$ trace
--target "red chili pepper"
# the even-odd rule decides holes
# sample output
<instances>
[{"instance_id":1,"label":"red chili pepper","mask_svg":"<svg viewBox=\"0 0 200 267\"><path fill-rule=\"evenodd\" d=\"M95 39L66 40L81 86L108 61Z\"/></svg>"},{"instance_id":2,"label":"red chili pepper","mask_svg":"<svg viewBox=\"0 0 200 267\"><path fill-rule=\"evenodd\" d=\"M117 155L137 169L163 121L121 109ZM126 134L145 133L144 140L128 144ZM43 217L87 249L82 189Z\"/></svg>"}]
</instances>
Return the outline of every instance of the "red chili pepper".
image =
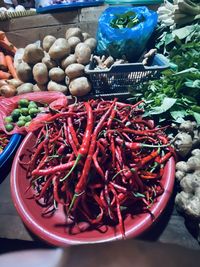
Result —
<instances>
[{"instance_id":1,"label":"red chili pepper","mask_svg":"<svg viewBox=\"0 0 200 267\"><path fill-rule=\"evenodd\" d=\"M112 155L112 165L114 169L115 166L116 158L115 151L115 147L114 138L112 135L110 138L111 145L110 143L110 148Z\"/></svg>"},{"instance_id":2,"label":"red chili pepper","mask_svg":"<svg viewBox=\"0 0 200 267\"><path fill-rule=\"evenodd\" d=\"M40 161L36 169L38 170L44 165L46 161L48 156L46 154L45 152L45 154L41 160Z\"/></svg>"},{"instance_id":3,"label":"red chili pepper","mask_svg":"<svg viewBox=\"0 0 200 267\"><path fill-rule=\"evenodd\" d=\"M105 176L103 171L98 162L97 157L97 156L99 152L99 147L97 146L96 150L93 156L93 158L94 166L95 166L97 171L103 180L105 179Z\"/></svg>"},{"instance_id":4,"label":"red chili pepper","mask_svg":"<svg viewBox=\"0 0 200 267\"><path fill-rule=\"evenodd\" d=\"M51 167L47 169L34 170L32 171L32 175L35 176L41 175L44 176L48 175L53 174L60 171L61 172L67 170L68 170L72 167L75 162L76 161L72 161L64 164L61 164L57 166Z\"/></svg>"},{"instance_id":5,"label":"red chili pepper","mask_svg":"<svg viewBox=\"0 0 200 267\"><path fill-rule=\"evenodd\" d=\"M139 176L143 179L158 179L158 174L153 173L149 172L144 172Z\"/></svg>"},{"instance_id":6,"label":"red chili pepper","mask_svg":"<svg viewBox=\"0 0 200 267\"><path fill-rule=\"evenodd\" d=\"M74 163L74 164L68 174L68 175L65 176L65 179L67 179L76 167L80 160L87 155L89 148L91 140L91 136L93 128L94 122L94 121L91 105L87 102L84 103L87 113L87 124L83 139L82 144L78 152L76 160ZM63 179L60 180L63 181Z\"/></svg>"},{"instance_id":7,"label":"red chili pepper","mask_svg":"<svg viewBox=\"0 0 200 267\"><path fill-rule=\"evenodd\" d=\"M147 129L143 131L141 130L136 130L128 128L121 128L114 130L108 130L107 133L113 133L122 132L131 133L137 135L144 135L155 136L153 135L157 134L157 132L164 130L169 127L167 126L158 128L151 129Z\"/></svg>"},{"instance_id":8,"label":"red chili pepper","mask_svg":"<svg viewBox=\"0 0 200 267\"><path fill-rule=\"evenodd\" d=\"M60 146L57 151L58 156L59 155L63 155L64 149L65 151L66 146L67 145L64 144L60 145Z\"/></svg>"},{"instance_id":9,"label":"red chili pepper","mask_svg":"<svg viewBox=\"0 0 200 267\"><path fill-rule=\"evenodd\" d=\"M78 153L77 149L76 144L75 144L70 131L69 127L68 126L66 130L67 130L68 139L73 151L78 158ZM71 174L70 172L69 176Z\"/></svg>"},{"instance_id":10,"label":"red chili pepper","mask_svg":"<svg viewBox=\"0 0 200 267\"><path fill-rule=\"evenodd\" d=\"M67 121L70 132L72 136L72 138L74 142L76 145L76 147L79 147L79 144L76 134L73 124L72 119L72 117L68 116ZM73 109L71 108L68 110L73 111Z\"/></svg>"},{"instance_id":11,"label":"red chili pepper","mask_svg":"<svg viewBox=\"0 0 200 267\"><path fill-rule=\"evenodd\" d=\"M58 192L59 178L60 177L54 177L53 182L53 193L54 201L56 201L56 203L60 204L64 204L64 201L61 199L60 198Z\"/></svg>"},{"instance_id":12,"label":"red chili pepper","mask_svg":"<svg viewBox=\"0 0 200 267\"><path fill-rule=\"evenodd\" d=\"M37 148L33 154L32 153L32 157L30 161L22 164L29 165L30 165L30 169L31 169L33 165L34 165L37 158L41 152L41 150L42 150L44 146L45 140L44 140L40 143L39 144Z\"/></svg>"},{"instance_id":13,"label":"red chili pepper","mask_svg":"<svg viewBox=\"0 0 200 267\"><path fill-rule=\"evenodd\" d=\"M122 217L122 216L120 208L120 204L117 193L116 192L113 186L110 185L112 193L114 194L116 202L117 209L117 213L119 224L120 229L122 236L122 238L125 238L125 232L124 223Z\"/></svg>"},{"instance_id":14,"label":"red chili pepper","mask_svg":"<svg viewBox=\"0 0 200 267\"><path fill-rule=\"evenodd\" d=\"M167 137L162 135L158 135L158 137L157 135L158 139L160 139L163 144L168 144L169 142Z\"/></svg>"},{"instance_id":15,"label":"red chili pepper","mask_svg":"<svg viewBox=\"0 0 200 267\"><path fill-rule=\"evenodd\" d=\"M128 192L126 188L117 184L113 182L109 182L109 184L110 184L118 191L125 194L126 193Z\"/></svg>"},{"instance_id":16,"label":"red chili pepper","mask_svg":"<svg viewBox=\"0 0 200 267\"><path fill-rule=\"evenodd\" d=\"M53 179L58 176L56 175L58 174L54 175L48 178L39 194L36 198L39 199L41 199L44 195L46 192L48 188L51 184Z\"/></svg>"},{"instance_id":17,"label":"red chili pepper","mask_svg":"<svg viewBox=\"0 0 200 267\"><path fill-rule=\"evenodd\" d=\"M136 118L132 120L131 119L131 123L136 124L143 124L143 125L148 127L150 129L154 128L152 127L152 123L146 120L140 118Z\"/></svg>"},{"instance_id":18,"label":"red chili pepper","mask_svg":"<svg viewBox=\"0 0 200 267\"><path fill-rule=\"evenodd\" d=\"M123 175L125 175L127 179L132 179L134 183L133 185L136 186L137 184L137 187L133 188L136 190L142 192L144 191L144 186L138 174L136 169L133 168L129 169L126 165L126 170L127 170L125 174Z\"/></svg>"},{"instance_id":19,"label":"red chili pepper","mask_svg":"<svg viewBox=\"0 0 200 267\"><path fill-rule=\"evenodd\" d=\"M127 148L131 150L138 150L144 148L158 148L165 147L169 146L169 144L165 145L151 145L143 143L133 142L124 142L124 140L123 140L118 137L115 138L117 139L115 139L118 144L123 145L123 143L126 147Z\"/></svg>"},{"instance_id":20,"label":"red chili pepper","mask_svg":"<svg viewBox=\"0 0 200 267\"><path fill-rule=\"evenodd\" d=\"M107 118L115 105L116 99L113 102L113 103L107 111L101 118L94 130L91 140L89 138L89 143L91 142L88 153L83 169L82 174L77 184L75 189L75 193L73 197L72 201L70 205L69 210L71 209L77 197L81 194L82 194L87 182L87 179L91 164L93 155L95 150L96 144L96 140L98 135L101 130L104 123ZM92 124L93 126L93 123Z\"/></svg>"},{"instance_id":21,"label":"red chili pepper","mask_svg":"<svg viewBox=\"0 0 200 267\"><path fill-rule=\"evenodd\" d=\"M115 151L115 155L118 162L120 166L120 168L123 168L123 160L120 148L118 147L120 146L116 146Z\"/></svg>"},{"instance_id":22,"label":"red chili pepper","mask_svg":"<svg viewBox=\"0 0 200 267\"><path fill-rule=\"evenodd\" d=\"M114 118L115 118L116 112L117 110L116 105L112 111L107 123L107 129L110 129Z\"/></svg>"},{"instance_id":23,"label":"red chili pepper","mask_svg":"<svg viewBox=\"0 0 200 267\"><path fill-rule=\"evenodd\" d=\"M125 133L122 133L122 136L126 138L128 141L132 142L134 140L130 140L132 139Z\"/></svg>"},{"instance_id":24,"label":"red chili pepper","mask_svg":"<svg viewBox=\"0 0 200 267\"><path fill-rule=\"evenodd\" d=\"M138 136L140 137L135 137L134 140L137 141L145 140L152 143L153 144L157 144L155 143L159 140L156 140L156 139L149 136ZM168 143L167 141L166 145Z\"/></svg>"}]
</instances>

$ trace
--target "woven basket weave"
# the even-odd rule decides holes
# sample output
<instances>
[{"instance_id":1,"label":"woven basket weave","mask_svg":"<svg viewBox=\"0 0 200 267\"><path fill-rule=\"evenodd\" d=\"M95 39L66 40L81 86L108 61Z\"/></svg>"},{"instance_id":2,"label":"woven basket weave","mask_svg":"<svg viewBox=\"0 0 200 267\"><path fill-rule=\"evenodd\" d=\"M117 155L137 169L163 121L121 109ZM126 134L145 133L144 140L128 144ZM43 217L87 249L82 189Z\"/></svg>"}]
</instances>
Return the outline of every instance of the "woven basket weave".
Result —
<instances>
[{"instance_id":1,"label":"woven basket weave","mask_svg":"<svg viewBox=\"0 0 200 267\"><path fill-rule=\"evenodd\" d=\"M27 10L25 11L21 11L11 12L7 12L0 14L0 21L2 21L9 20L13 18L23 17L35 15L37 14L35 10Z\"/></svg>"}]
</instances>

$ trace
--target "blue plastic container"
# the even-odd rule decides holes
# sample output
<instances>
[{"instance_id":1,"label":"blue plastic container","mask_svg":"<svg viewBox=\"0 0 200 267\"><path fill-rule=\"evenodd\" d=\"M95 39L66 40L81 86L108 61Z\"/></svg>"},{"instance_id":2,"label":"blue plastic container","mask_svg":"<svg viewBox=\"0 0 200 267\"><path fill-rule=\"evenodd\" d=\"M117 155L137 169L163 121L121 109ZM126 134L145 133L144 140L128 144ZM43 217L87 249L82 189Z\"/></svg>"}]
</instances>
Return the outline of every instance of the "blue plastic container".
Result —
<instances>
[{"instance_id":1,"label":"blue plastic container","mask_svg":"<svg viewBox=\"0 0 200 267\"><path fill-rule=\"evenodd\" d=\"M104 4L104 0L77 0L70 2L63 2L56 4L50 4L53 2L49 0L36 0L35 2L36 8L36 12L39 13L43 13L56 11L64 9L72 9L85 7L96 6Z\"/></svg>"},{"instance_id":2,"label":"blue plastic container","mask_svg":"<svg viewBox=\"0 0 200 267\"><path fill-rule=\"evenodd\" d=\"M0 155L0 168L1 168L7 163L14 154L16 151L23 137L22 135L18 134L14 134L10 139L9 143L7 145L3 151Z\"/></svg>"}]
</instances>

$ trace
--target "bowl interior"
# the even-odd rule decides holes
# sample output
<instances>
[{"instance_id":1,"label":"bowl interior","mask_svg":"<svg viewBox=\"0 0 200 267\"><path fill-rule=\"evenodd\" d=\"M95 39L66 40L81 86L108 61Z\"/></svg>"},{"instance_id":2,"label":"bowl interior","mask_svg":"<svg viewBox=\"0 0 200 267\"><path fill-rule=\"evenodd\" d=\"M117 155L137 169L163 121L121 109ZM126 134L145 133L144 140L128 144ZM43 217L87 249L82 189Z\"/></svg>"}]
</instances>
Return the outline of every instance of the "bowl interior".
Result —
<instances>
[{"instance_id":1,"label":"bowl interior","mask_svg":"<svg viewBox=\"0 0 200 267\"><path fill-rule=\"evenodd\" d=\"M19 159L24 154L23 161L28 161L32 149L35 143L36 135L30 132L26 137L18 150L13 163L11 174L11 191L13 200L16 208L23 221L32 232L44 240L52 244L60 246L66 246L72 244L93 243L110 241L122 238L119 228L110 226L101 228L100 230L93 230L87 231L77 234L69 234L65 223L66 217L61 206L59 206L55 214L49 218L45 218L41 216L42 207L37 204L34 199L28 198L31 196L30 192L24 193L29 185L29 181L26 177L26 169L19 163ZM131 215L125 219L125 229L126 237L135 237L139 235L151 226L161 213L167 204L173 189L175 172L175 163L173 158L171 158L166 165L162 180L162 184L165 190L163 194L158 198L156 203L152 205L151 211L154 216L154 218L148 213L139 214L131 218Z\"/></svg>"}]
</instances>

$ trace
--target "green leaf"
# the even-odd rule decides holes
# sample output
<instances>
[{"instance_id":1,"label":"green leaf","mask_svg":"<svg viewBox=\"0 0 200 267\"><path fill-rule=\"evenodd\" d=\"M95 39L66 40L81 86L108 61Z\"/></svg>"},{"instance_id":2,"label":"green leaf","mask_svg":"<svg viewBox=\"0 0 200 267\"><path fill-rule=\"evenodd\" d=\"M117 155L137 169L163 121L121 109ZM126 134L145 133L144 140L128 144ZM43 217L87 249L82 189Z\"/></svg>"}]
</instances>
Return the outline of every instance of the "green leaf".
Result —
<instances>
[{"instance_id":1,"label":"green leaf","mask_svg":"<svg viewBox=\"0 0 200 267\"><path fill-rule=\"evenodd\" d=\"M193 25L189 26L186 26L179 29L174 30L172 33L172 34L175 39L175 35L176 36L181 40L184 39L189 35L195 30L195 26Z\"/></svg>"},{"instance_id":2,"label":"green leaf","mask_svg":"<svg viewBox=\"0 0 200 267\"><path fill-rule=\"evenodd\" d=\"M200 74L199 70L195 68L190 68L183 70L176 73L173 75L179 75L191 73L198 74Z\"/></svg>"},{"instance_id":3,"label":"green leaf","mask_svg":"<svg viewBox=\"0 0 200 267\"><path fill-rule=\"evenodd\" d=\"M187 111L185 110L177 110L175 111L170 111L170 114L175 121L176 121L181 118L181 119L185 117L187 115Z\"/></svg>"},{"instance_id":4,"label":"green leaf","mask_svg":"<svg viewBox=\"0 0 200 267\"><path fill-rule=\"evenodd\" d=\"M199 88L200 90L200 80L195 80L193 81L188 79L185 83L186 86L190 88Z\"/></svg>"},{"instance_id":5,"label":"green leaf","mask_svg":"<svg viewBox=\"0 0 200 267\"><path fill-rule=\"evenodd\" d=\"M172 34L170 33L171 34L166 34L164 41L165 39L165 46L166 46L175 40L174 39L174 38Z\"/></svg>"},{"instance_id":6,"label":"green leaf","mask_svg":"<svg viewBox=\"0 0 200 267\"><path fill-rule=\"evenodd\" d=\"M166 97L162 100L164 101L162 102L161 106L154 107L151 111L150 110L151 115L156 115L161 114L167 111L168 110L176 103L177 99L173 98Z\"/></svg>"}]
</instances>

